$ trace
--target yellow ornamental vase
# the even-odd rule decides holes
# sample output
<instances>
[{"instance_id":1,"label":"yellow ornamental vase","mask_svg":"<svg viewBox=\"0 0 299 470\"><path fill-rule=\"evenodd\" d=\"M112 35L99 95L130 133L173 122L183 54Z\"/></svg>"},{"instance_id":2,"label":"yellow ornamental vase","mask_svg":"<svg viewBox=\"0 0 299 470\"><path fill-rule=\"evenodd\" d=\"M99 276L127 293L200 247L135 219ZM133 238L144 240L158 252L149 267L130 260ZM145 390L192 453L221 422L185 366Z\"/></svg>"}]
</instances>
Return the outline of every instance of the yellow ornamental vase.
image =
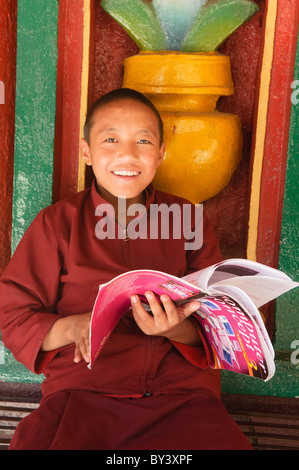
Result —
<instances>
[{"instance_id":1,"label":"yellow ornamental vase","mask_svg":"<svg viewBox=\"0 0 299 470\"><path fill-rule=\"evenodd\" d=\"M216 104L220 96L234 94L233 83L231 73L230 58L217 52L203 53L187 53L168 51L155 52L143 51L136 55L125 59L123 86L137 90L145 94L159 110L163 121L166 150L163 162L159 168L154 181L155 188L186 198L194 203L201 203L222 191L229 182L241 158L242 146L242 132L240 120L237 116L216 111Z\"/></svg>"}]
</instances>

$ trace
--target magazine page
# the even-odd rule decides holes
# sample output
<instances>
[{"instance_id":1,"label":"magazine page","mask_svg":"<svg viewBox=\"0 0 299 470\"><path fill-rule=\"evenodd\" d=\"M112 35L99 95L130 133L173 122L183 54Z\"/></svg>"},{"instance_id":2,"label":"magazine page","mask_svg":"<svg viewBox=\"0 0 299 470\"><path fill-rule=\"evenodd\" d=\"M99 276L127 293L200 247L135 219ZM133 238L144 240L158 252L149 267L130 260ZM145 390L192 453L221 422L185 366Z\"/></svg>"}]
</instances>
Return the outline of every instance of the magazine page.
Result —
<instances>
[{"instance_id":1,"label":"magazine page","mask_svg":"<svg viewBox=\"0 0 299 470\"><path fill-rule=\"evenodd\" d=\"M246 311L248 316L255 322L258 327L263 338L267 346L272 358L274 359L275 354L273 346L269 336L262 318L257 308L251 299L239 288L225 285L220 285L222 286L218 286L217 293L223 293L228 295L238 302Z\"/></svg>"},{"instance_id":2,"label":"magazine page","mask_svg":"<svg viewBox=\"0 0 299 470\"><path fill-rule=\"evenodd\" d=\"M184 280L201 288L205 291L208 291L210 280L214 274L214 273L218 266L222 264L222 262L216 264L195 272L193 272L181 278Z\"/></svg>"},{"instance_id":3,"label":"magazine page","mask_svg":"<svg viewBox=\"0 0 299 470\"><path fill-rule=\"evenodd\" d=\"M204 295L201 289L193 285L174 276L161 272L150 270L137 270L122 274L105 284L100 286L96 301L93 309L90 328L91 360L89 367L91 367L122 315L126 313L131 306L131 296L134 294L143 295L147 290L151 290L159 296L166 292L174 302L181 302L199 295Z\"/></svg>"},{"instance_id":4,"label":"magazine page","mask_svg":"<svg viewBox=\"0 0 299 470\"><path fill-rule=\"evenodd\" d=\"M228 285L235 286L241 289L250 296L256 306L259 307L288 291L299 286L299 283L292 281L290 277L278 270L250 260L242 259L229 259L216 264L210 267L188 275L182 278L201 287L208 291L211 289L217 289L217 285Z\"/></svg>"},{"instance_id":5,"label":"magazine page","mask_svg":"<svg viewBox=\"0 0 299 470\"><path fill-rule=\"evenodd\" d=\"M217 289L225 285L234 286L239 288L249 296L257 308L258 308L294 288L299 286L299 284L291 280L272 278L258 275L256 276L247 276L230 278L229 280L218 282L217 284L213 284L213 289Z\"/></svg>"},{"instance_id":6,"label":"magazine page","mask_svg":"<svg viewBox=\"0 0 299 470\"><path fill-rule=\"evenodd\" d=\"M196 272L187 275L182 278L201 287L207 291L210 287L219 282L232 279L236 277L272 274L275 277L290 279L284 273L252 261L244 259L229 259L220 262Z\"/></svg>"},{"instance_id":7,"label":"magazine page","mask_svg":"<svg viewBox=\"0 0 299 470\"><path fill-rule=\"evenodd\" d=\"M219 263L216 265L208 284L210 286L219 282L223 281L237 277L252 276L263 276L285 280L292 280L286 274L279 270L262 264L251 260L243 259L237 259L229 259Z\"/></svg>"},{"instance_id":8,"label":"magazine page","mask_svg":"<svg viewBox=\"0 0 299 470\"><path fill-rule=\"evenodd\" d=\"M197 317L201 324L205 335L210 346L212 361L211 367L217 369L224 369L249 376L256 377L265 381L269 380L274 375L275 369L274 362L262 337L259 333L259 329L248 315L245 309L236 301L230 297L224 294L211 295L200 300L201 307L196 313Z\"/></svg>"}]
</instances>

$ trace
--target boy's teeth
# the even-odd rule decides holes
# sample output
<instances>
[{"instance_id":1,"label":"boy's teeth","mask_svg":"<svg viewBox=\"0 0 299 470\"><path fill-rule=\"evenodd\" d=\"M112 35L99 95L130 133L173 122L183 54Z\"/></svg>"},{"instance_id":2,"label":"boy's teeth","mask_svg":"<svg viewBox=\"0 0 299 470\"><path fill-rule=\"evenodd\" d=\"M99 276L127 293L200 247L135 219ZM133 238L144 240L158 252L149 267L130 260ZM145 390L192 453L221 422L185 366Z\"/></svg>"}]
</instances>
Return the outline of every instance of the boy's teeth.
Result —
<instances>
[{"instance_id":1,"label":"boy's teeth","mask_svg":"<svg viewBox=\"0 0 299 470\"><path fill-rule=\"evenodd\" d=\"M135 171L121 170L116 170L112 172L115 174L121 176L135 176L139 174L139 171Z\"/></svg>"}]
</instances>

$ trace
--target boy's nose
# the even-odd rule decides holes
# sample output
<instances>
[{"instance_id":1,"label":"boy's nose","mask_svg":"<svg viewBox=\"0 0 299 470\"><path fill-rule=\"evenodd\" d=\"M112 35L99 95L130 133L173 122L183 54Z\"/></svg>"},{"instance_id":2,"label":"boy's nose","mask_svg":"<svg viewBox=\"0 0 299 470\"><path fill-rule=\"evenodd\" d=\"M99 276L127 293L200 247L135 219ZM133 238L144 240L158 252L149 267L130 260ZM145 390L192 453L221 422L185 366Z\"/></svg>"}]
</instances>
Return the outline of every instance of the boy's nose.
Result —
<instances>
[{"instance_id":1,"label":"boy's nose","mask_svg":"<svg viewBox=\"0 0 299 470\"><path fill-rule=\"evenodd\" d=\"M123 143L120 149L119 150L118 156L119 158L130 159L137 159L138 157L138 149L136 144L131 142L129 143Z\"/></svg>"}]
</instances>

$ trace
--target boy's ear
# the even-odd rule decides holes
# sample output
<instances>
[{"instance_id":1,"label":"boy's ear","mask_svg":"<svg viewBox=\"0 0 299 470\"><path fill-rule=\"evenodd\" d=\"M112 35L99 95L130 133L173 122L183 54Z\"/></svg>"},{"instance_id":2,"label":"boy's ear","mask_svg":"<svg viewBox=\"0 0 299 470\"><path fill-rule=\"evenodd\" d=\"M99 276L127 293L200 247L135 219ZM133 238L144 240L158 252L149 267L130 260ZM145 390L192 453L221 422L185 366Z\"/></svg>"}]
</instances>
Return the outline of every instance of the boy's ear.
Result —
<instances>
[{"instance_id":1,"label":"boy's ear","mask_svg":"<svg viewBox=\"0 0 299 470\"><path fill-rule=\"evenodd\" d=\"M165 142L163 142L160 148L160 157L158 163L159 167L162 162L164 157L165 149Z\"/></svg>"},{"instance_id":2,"label":"boy's ear","mask_svg":"<svg viewBox=\"0 0 299 470\"><path fill-rule=\"evenodd\" d=\"M83 138L81 138L80 142L80 146L81 156L86 165L90 166L92 165L90 153L90 150L88 142Z\"/></svg>"}]
</instances>

